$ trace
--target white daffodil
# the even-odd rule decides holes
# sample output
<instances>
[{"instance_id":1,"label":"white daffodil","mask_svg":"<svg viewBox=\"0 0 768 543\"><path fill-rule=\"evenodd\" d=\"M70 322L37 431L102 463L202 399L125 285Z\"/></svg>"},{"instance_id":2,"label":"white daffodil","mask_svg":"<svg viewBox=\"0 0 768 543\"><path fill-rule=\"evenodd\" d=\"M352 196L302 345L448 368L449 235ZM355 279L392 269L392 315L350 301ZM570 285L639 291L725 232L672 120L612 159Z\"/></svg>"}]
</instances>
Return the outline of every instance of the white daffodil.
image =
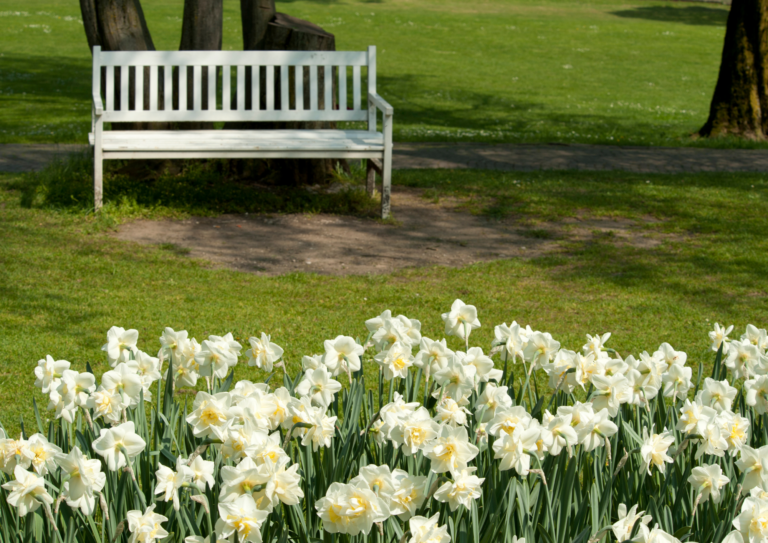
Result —
<instances>
[{"instance_id":1,"label":"white daffodil","mask_svg":"<svg viewBox=\"0 0 768 543\"><path fill-rule=\"evenodd\" d=\"M171 327L166 327L159 339L161 344L161 348L158 354L158 358L169 359L176 365L183 356L183 349L185 344L188 340L188 333L186 330L174 331Z\"/></svg>"},{"instance_id":2,"label":"white daffodil","mask_svg":"<svg viewBox=\"0 0 768 543\"><path fill-rule=\"evenodd\" d=\"M232 540L236 537L239 542L261 543L262 539L260 530L263 523L269 515L268 511L257 508L255 501L249 496L242 496L234 501L225 503L219 503L219 517L215 529L217 535L227 540Z\"/></svg>"},{"instance_id":3,"label":"white daffodil","mask_svg":"<svg viewBox=\"0 0 768 543\"><path fill-rule=\"evenodd\" d=\"M508 326L504 323L495 327L494 332L495 340L494 344L500 345L504 345L506 352L506 360L516 363L518 357L522 360L524 357L524 349L526 342L525 334L521 334L521 327L514 321Z\"/></svg>"},{"instance_id":4,"label":"white daffodil","mask_svg":"<svg viewBox=\"0 0 768 543\"><path fill-rule=\"evenodd\" d=\"M236 366L238 359L236 352L231 349L227 341L213 341L210 339L203 341L199 352L195 354L195 360L199 367L199 374L206 377L215 377L224 380L229 372L230 368Z\"/></svg>"},{"instance_id":5,"label":"white daffodil","mask_svg":"<svg viewBox=\"0 0 768 543\"><path fill-rule=\"evenodd\" d=\"M182 343L178 350L178 359L173 361L174 378L178 386L182 386L195 387L200 376L200 366L196 359L196 355L202 350L196 339L193 338Z\"/></svg>"},{"instance_id":6,"label":"white daffodil","mask_svg":"<svg viewBox=\"0 0 768 543\"><path fill-rule=\"evenodd\" d=\"M41 388L42 394L48 394L57 388L64 371L70 369L70 362L63 360L56 361L48 354L45 359L39 360L34 371L36 377L35 386Z\"/></svg>"},{"instance_id":7,"label":"white daffodil","mask_svg":"<svg viewBox=\"0 0 768 543\"><path fill-rule=\"evenodd\" d=\"M103 457L110 471L117 471L126 465L126 458L131 459L139 455L146 448L146 443L135 431L135 427L133 421L129 421L109 429L105 428L100 430L100 437L93 442L93 451Z\"/></svg>"},{"instance_id":8,"label":"white daffodil","mask_svg":"<svg viewBox=\"0 0 768 543\"><path fill-rule=\"evenodd\" d=\"M44 478L32 472L28 472L18 464L13 471L15 479L1 486L8 492L7 502L12 506L17 508L20 517L24 517L28 513L36 511L43 504L49 506L53 503L53 499L48 493L45 484Z\"/></svg>"},{"instance_id":9,"label":"white daffodil","mask_svg":"<svg viewBox=\"0 0 768 543\"><path fill-rule=\"evenodd\" d=\"M579 442L587 452L604 445L606 439L614 435L618 430L618 426L610 420L610 413L606 410L601 410L593 415L582 417L579 423L574 426L574 422L571 418L571 424L577 433ZM558 415L565 410L562 407L558 409Z\"/></svg>"},{"instance_id":10,"label":"white daffodil","mask_svg":"<svg viewBox=\"0 0 768 543\"><path fill-rule=\"evenodd\" d=\"M65 370L62 375L61 380L56 390L65 404L73 404L79 407L85 407L89 397L96 389L95 378L93 374L86 372L81 373L71 370Z\"/></svg>"},{"instance_id":11,"label":"white daffodil","mask_svg":"<svg viewBox=\"0 0 768 543\"><path fill-rule=\"evenodd\" d=\"M156 473L156 485L153 493L160 495L157 499L160 501L172 502L175 510L179 512L180 506L180 498L179 493L184 484L188 483L192 480L194 473L189 467L184 464L182 458L177 458L176 471L164 465L160 464Z\"/></svg>"},{"instance_id":12,"label":"white daffodil","mask_svg":"<svg viewBox=\"0 0 768 543\"><path fill-rule=\"evenodd\" d=\"M768 412L768 375L762 375L754 379L748 380L744 383L745 401L747 405L754 407L755 411L758 415L762 415Z\"/></svg>"},{"instance_id":13,"label":"white daffodil","mask_svg":"<svg viewBox=\"0 0 768 543\"><path fill-rule=\"evenodd\" d=\"M570 394L577 383L575 374L576 370L576 358L581 356L574 352L566 349L561 349L556 354L551 363L545 363L543 369L547 374L549 378L549 386L554 392L561 390ZM594 358L594 356L591 352L587 357Z\"/></svg>"},{"instance_id":14,"label":"white daffodil","mask_svg":"<svg viewBox=\"0 0 768 543\"><path fill-rule=\"evenodd\" d=\"M94 494L103 490L106 482L106 474L101 471L101 462L97 459L89 459L83 455L80 449L76 446L66 455L60 453L57 457L57 462L68 478L64 483L62 489L62 495L65 499L68 506L74 509L78 507L85 516L92 515L95 509L96 498Z\"/></svg>"},{"instance_id":15,"label":"white daffodil","mask_svg":"<svg viewBox=\"0 0 768 543\"><path fill-rule=\"evenodd\" d=\"M643 428L643 443L640 449L642 469L651 475L651 466L655 466L663 475L665 471L665 463L673 463L672 459L667 453L668 449L675 441L674 434L666 429L660 434L654 434L652 425L650 434L647 428Z\"/></svg>"},{"instance_id":16,"label":"white daffodil","mask_svg":"<svg viewBox=\"0 0 768 543\"><path fill-rule=\"evenodd\" d=\"M396 377L406 378L409 369L413 364L413 359L410 344L405 343L397 340L388 350L383 351L375 355L374 359L383 371L383 375L386 380L390 381Z\"/></svg>"},{"instance_id":17,"label":"white daffodil","mask_svg":"<svg viewBox=\"0 0 768 543\"><path fill-rule=\"evenodd\" d=\"M271 394L269 395L269 399L275 410L269 415L270 425L270 429L274 430L280 427L284 422L288 414L288 407L292 399L289 391L284 387L280 387Z\"/></svg>"},{"instance_id":18,"label":"white daffodil","mask_svg":"<svg viewBox=\"0 0 768 543\"><path fill-rule=\"evenodd\" d=\"M397 515L401 521L406 521L415 515L416 511L421 507L426 499L426 487L427 477L411 475L404 471L396 468L392 473L392 478L394 485L394 490L390 498L390 515Z\"/></svg>"},{"instance_id":19,"label":"white daffodil","mask_svg":"<svg viewBox=\"0 0 768 543\"><path fill-rule=\"evenodd\" d=\"M712 418L700 418L696 431L702 438L698 445L696 456L697 460L706 454L723 457L728 447L728 443L726 439L726 433L716 413Z\"/></svg>"},{"instance_id":20,"label":"white daffodil","mask_svg":"<svg viewBox=\"0 0 768 543\"><path fill-rule=\"evenodd\" d=\"M490 381L486 385L483 391L478 398L475 407L475 417L481 422L488 422L492 420L498 410L512 408L512 399L508 392L508 387L504 386L500 387Z\"/></svg>"},{"instance_id":21,"label":"white daffodil","mask_svg":"<svg viewBox=\"0 0 768 543\"><path fill-rule=\"evenodd\" d=\"M713 331L709 331L709 337L712 342L711 349L714 351L718 351L722 343L723 345L723 353L727 355L729 341L728 334L730 334L734 327L733 324L727 327L721 327L719 323L715 323Z\"/></svg>"},{"instance_id":22,"label":"white daffodil","mask_svg":"<svg viewBox=\"0 0 768 543\"><path fill-rule=\"evenodd\" d=\"M33 470L40 475L46 475L50 472L55 472L57 468L56 457L62 452L61 448L49 442L43 434L37 433L28 438L28 447L34 456L30 459Z\"/></svg>"},{"instance_id":23,"label":"white daffodil","mask_svg":"<svg viewBox=\"0 0 768 543\"><path fill-rule=\"evenodd\" d=\"M222 482L219 500L221 502L232 502L244 495L251 496L256 487L267 484L270 478L269 467L263 464L258 466L251 458L243 458L236 467L228 466L221 467L221 476Z\"/></svg>"},{"instance_id":24,"label":"white daffodil","mask_svg":"<svg viewBox=\"0 0 768 543\"><path fill-rule=\"evenodd\" d=\"M273 423L273 414L278 409L273 395L257 392L245 398L239 397L236 395L230 395L232 405L227 412L228 419L232 420L234 424L244 424L248 421L252 422L254 427L267 431L276 427Z\"/></svg>"},{"instance_id":25,"label":"white daffodil","mask_svg":"<svg viewBox=\"0 0 768 543\"><path fill-rule=\"evenodd\" d=\"M691 380L692 374L692 368L686 367L676 364L671 364L667 372L662 375L663 393L664 397L673 398L683 400L687 398L688 392L693 385Z\"/></svg>"},{"instance_id":26,"label":"white daffodil","mask_svg":"<svg viewBox=\"0 0 768 543\"><path fill-rule=\"evenodd\" d=\"M768 332L764 329L759 329L755 326L751 324L748 324L745 332L740 338L742 342L748 342L754 345L763 352L768 348Z\"/></svg>"},{"instance_id":27,"label":"white daffodil","mask_svg":"<svg viewBox=\"0 0 768 543\"><path fill-rule=\"evenodd\" d=\"M350 480L349 484L364 488L368 488L386 501L390 499L395 490L395 482L393 479L391 471L388 465L375 466L375 463L359 468L359 475Z\"/></svg>"},{"instance_id":28,"label":"white daffodil","mask_svg":"<svg viewBox=\"0 0 768 543\"><path fill-rule=\"evenodd\" d=\"M364 348L355 341L352 337L339 335L333 340L326 340L324 343L325 353L323 356L323 362L334 377L341 374L350 374L360 370L361 366L360 356L364 353Z\"/></svg>"},{"instance_id":29,"label":"white daffodil","mask_svg":"<svg viewBox=\"0 0 768 543\"><path fill-rule=\"evenodd\" d=\"M640 359L634 361L635 363L631 366L641 374L642 378L641 382L643 386L650 386L659 391L662 387L662 378L663 374L667 369L667 363L661 358L662 354L658 352L651 355L644 351L639 356ZM628 365L632 359L627 358Z\"/></svg>"},{"instance_id":30,"label":"white daffodil","mask_svg":"<svg viewBox=\"0 0 768 543\"><path fill-rule=\"evenodd\" d=\"M452 426L465 426L468 421L467 416L472 414L467 409L451 398L445 397L437 405L434 420L441 424L446 424Z\"/></svg>"},{"instance_id":31,"label":"white daffodil","mask_svg":"<svg viewBox=\"0 0 768 543\"><path fill-rule=\"evenodd\" d=\"M466 353L460 352L455 353L455 357L466 366L472 365L475 369L475 374L478 382L499 381L502 376L503 370L495 369L492 359L484 354L482 349L478 347L470 347Z\"/></svg>"},{"instance_id":32,"label":"white daffodil","mask_svg":"<svg viewBox=\"0 0 768 543\"><path fill-rule=\"evenodd\" d=\"M519 475L523 477L528 475L530 467L530 454L536 454L538 447L537 441L540 439L540 428L536 426L532 426L527 429L521 426L516 428L512 433L502 433L500 437L493 442L494 458L501 460L499 470L504 471L514 468Z\"/></svg>"},{"instance_id":33,"label":"white daffodil","mask_svg":"<svg viewBox=\"0 0 768 543\"><path fill-rule=\"evenodd\" d=\"M365 325L369 332L373 334L383 326L385 321L392 318L391 311L387 309L382 312L379 316L366 320Z\"/></svg>"},{"instance_id":34,"label":"white daffodil","mask_svg":"<svg viewBox=\"0 0 768 543\"><path fill-rule=\"evenodd\" d=\"M371 341L379 351L386 351L397 342L403 343L412 346L414 345L403 322L399 319L395 318L390 318L382 320L382 324L371 337Z\"/></svg>"},{"instance_id":35,"label":"white daffodil","mask_svg":"<svg viewBox=\"0 0 768 543\"><path fill-rule=\"evenodd\" d=\"M439 517L439 513L436 514L430 518L415 516L410 519L409 524L409 530L411 537L407 543L451 543L451 537L448 532L447 526L438 526ZM519 541L513 543L520 543Z\"/></svg>"},{"instance_id":36,"label":"white daffodil","mask_svg":"<svg viewBox=\"0 0 768 543\"><path fill-rule=\"evenodd\" d=\"M129 406L123 402L123 396L117 391L111 391L101 387L91 394L86 402L86 407L94 412L93 420L101 418L111 423L116 423L120 421L123 410Z\"/></svg>"},{"instance_id":37,"label":"white daffodil","mask_svg":"<svg viewBox=\"0 0 768 543\"><path fill-rule=\"evenodd\" d=\"M251 347L247 352L248 356L248 366L255 366L268 372L273 371L273 365L280 360L283 355L284 351L281 347L271 341L271 337L262 331L261 338L250 337L249 340Z\"/></svg>"},{"instance_id":38,"label":"white daffodil","mask_svg":"<svg viewBox=\"0 0 768 543\"><path fill-rule=\"evenodd\" d=\"M317 408L308 421L313 426L305 432L302 438L302 445L305 446L311 443L314 451L316 451L321 447L327 448L331 446L332 440L335 434L335 428L337 417L330 417L325 414L324 410Z\"/></svg>"},{"instance_id":39,"label":"white daffodil","mask_svg":"<svg viewBox=\"0 0 768 543\"><path fill-rule=\"evenodd\" d=\"M289 458L282 446L279 432L275 432L269 435L260 432L255 435L254 442L256 446L255 451L249 456L259 465L266 463L273 464L278 464L284 458Z\"/></svg>"},{"instance_id":40,"label":"white daffodil","mask_svg":"<svg viewBox=\"0 0 768 543\"><path fill-rule=\"evenodd\" d=\"M200 391L197 394L193 404L193 411L186 417L186 421L193 427L193 432L196 437L209 437L214 434L213 427L225 427L229 416L229 412L231 405L231 397L228 393L224 392L213 395Z\"/></svg>"},{"instance_id":41,"label":"white daffodil","mask_svg":"<svg viewBox=\"0 0 768 543\"><path fill-rule=\"evenodd\" d=\"M530 414L526 412L522 406L512 406L514 407L501 408L497 409L496 413L488 424L488 433L499 438L504 433L511 434L518 427L527 428L531 422L532 418Z\"/></svg>"},{"instance_id":42,"label":"white daffodil","mask_svg":"<svg viewBox=\"0 0 768 543\"><path fill-rule=\"evenodd\" d=\"M592 354L597 358L601 358L601 356L604 352L605 344L611 336L610 332L599 335L591 336L590 334L586 334L587 342L583 345L582 349L585 355Z\"/></svg>"},{"instance_id":43,"label":"white daffodil","mask_svg":"<svg viewBox=\"0 0 768 543\"><path fill-rule=\"evenodd\" d=\"M482 494L480 489L485 479L479 478L473 474L477 468L475 467L468 467L464 469L451 472L452 482L446 482L435 492L434 497L437 501L448 503L452 512L456 510L459 505L463 505L466 509L471 509L471 500L477 500Z\"/></svg>"},{"instance_id":44,"label":"white daffodil","mask_svg":"<svg viewBox=\"0 0 768 543\"><path fill-rule=\"evenodd\" d=\"M700 420L705 419L710 419L716 415L715 410L702 404L700 397L693 401L693 402L686 398L683 405L680 409L680 416L676 428L679 431L689 434L695 431L698 426Z\"/></svg>"},{"instance_id":45,"label":"white daffodil","mask_svg":"<svg viewBox=\"0 0 768 543\"><path fill-rule=\"evenodd\" d=\"M345 513L347 509L347 501L349 494L349 485L335 482L329 486L325 496L315 502L315 508L323 523L323 530L329 533L338 533L347 534L349 528L350 520Z\"/></svg>"},{"instance_id":46,"label":"white daffodil","mask_svg":"<svg viewBox=\"0 0 768 543\"><path fill-rule=\"evenodd\" d=\"M414 346L419 344L422 338L421 333L421 322L417 320L409 318L403 315L398 315L396 318L402 325L405 334L410 345Z\"/></svg>"},{"instance_id":47,"label":"white daffodil","mask_svg":"<svg viewBox=\"0 0 768 543\"><path fill-rule=\"evenodd\" d=\"M333 401L334 395L342 389L341 383L331 378L330 373L325 366L321 366L314 370L307 370L302 380L296 388L296 393L300 396L308 396L314 406L328 408Z\"/></svg>"},{"instance_id":48,"label":"white daffodil","mask_svg":"<svg viewBox=\"0 0 768 543\"><path fill-rule=\"evenodd\" d=\"M738 392L736 388L730 386L727 380L719 381L709 378L705 378L705 384L699 392L702 404L713 408L719 411L730 411L733 400Z\"/></svg>"},{"instance_id":49,"label":"white daffodil","mask_svg":"<svg viewBox=\"0 0 768 543\"><path fill-rule=\"evenodd\" d=\"M558 416L554 416L546 409L542 418L541 437L548 445L548 452L557 457L563 448L576 446L578 443L578 436L575 430L571 425L571 414L558 414Z\"/></svg>"},{"instance_id":50,"label":"white daffodil","mask_svg":"<svg viewBox=\"0 0 768 543\"><path fill-rule=\"evenodd\" d=\"M747 442L749 438L750 424L749 419L735 413L724 411L718 417L723 433L728 445L727 449L734 456Z\"/></svg>"},{"instance_id":51,"label":"white daffodil","mask_svg":"<svg viewBox=\"0 0 768 543\"><path fill-rule=\"evenodd\" d=\"M49 393L49 402L47 406L47 410L54 410L56 419L63 419L71 424L74 423L78 408L73 402L67 403L63 397L59 394L58 389Z\"/></svg>"},{"instance_id":52,"label":"white daffodil","mask_svg":"<svg viewBox=\"0 0 768 543\"><path fill-rule=\"evenodd\" d=\"M461 363L460 359L455 356L448 361L445 367L436 372L433 376L437 384L444 388L445 393L452 398L460 398L466 393L474 390L474 380L476 370L474 366L466 366Z\"/></svg>"},{"instance_id":53,"label":"white daffodil","mask_svg":"<svg viewBox=\"0 0 768 543\"><path fill-rule=\"evenodd\" d=\"M420 342L419 351L415 356L413 365L418 368L422 368L427 378L427 379L436 372L443 368L455 353L448 348L445 338L439 341L423 337Z\"/></svg>"},{"instance_id":54,"label":"white daffodil","mask_svg":"<svg viewBox=\"0 0 768 543\"><path fill-rule=\"evenodd\" d=\"M143 387L141 379L136 370L135 365L121 362L115 366L113 370L106 372L102 375L101 387L106 390L115 395L119 395L123 404L128 407L133 407L137 405L139 401Z\"/></svg>"},{"instance_id":55,"label":"white daffodil","mask_svg":"<svg viewBox=\"0 0 768 543\"><path fill-rule=\"evenodd\" d=\"M445 324L445 334L456 336L462 340L466 340L471 332L481 326L477 316L477 310L475 306L465 304L461 299L456 299L452 304L450 312L442 314L442 319Z\"/></svg>"},{"instance_id":56,"label":"white daffodil","mask_svg":"<svg viewBox=\"0 0 768 543\"><path fill-rule=\"evenodd\" d=\"M526 346L524 350L524 356L526 361L530 364L533 369L541 369L554 358L555 354L560 348L560 343L552 338L551 334L537 331L530 335Z\"/></svg>"},{"instance_id":57,"label":"white daffodil","mask_svg":"<svg viewBox=\"0 0 768 543\"><path fill-rule=\"evenodd\" d=\"M270 477L266 484L266 488L262 491L267 499L271 501L273 506L277 506L281 502L287 505L299 505L304 495L304 491L300 488L301 478L298 472L299 465L295 464L288 466L290 459L285 457L276 464L264 464ZM258 492L256 496L258 502Z\"/></svg>"},{"instance_id":58,"label":"white daffodil","mask_svg":"<svg viewBox=\"0 0 768 543\"><path fill-rule=\"evenodd\" d=\"M109 363L114 368L118 363L129 361L131 356L137 349L138 331L134 329L125 330L123 327L112 326L107 333L107 343L102 347L102 351L106 351Z\"/></svg>"},{"instance_id":59,"label":"white daffodil","mask_svg":"<svg viewBox=\"0 0 768 543\"><path fill-rule=\"evenodd\" d=\"M129 539L129 543L150 543L165 538L170 534L160 525L169 519L161 514L154 513L155 504L151 504L143 514L138 510L132 510L127 512L127 518L129 531L131 535Z\"/></svg>"},{"instance_id":60,"label":"white daffodil","mask_svg":"<svg viewBox=\"0 0 768 543\"><path fill-rule=\"evenodd\" d=\"M730 343L727 357L724 362L725 366L729 368L736 379L748 379L754 376L761 360L761 352L759 348L748 340L742 341L735 340Z\"/></svg>"},{"instance_id":61,"label":"white daffodil","mask_svg":"<svg viewBox=\"0 0 768 543\"><path fill-rule=\"evenodd\" d=\"M35 454L29 447L29 441L21 438L16 440L4 437L3 433L3 437L0 441L0 469L8 475L14 474L16 466L19 465L26 469L30 467Z\"/></svg>"},{"instance_id":62,"label":"white daffodil","mask_svg":"<svg viewBox=\"0 0 768 543\"><path fill-rule=\"evenodd\" d=\"M672 365L685 366L687 359L687 353L681 351L677 351L668 343L664 342L660 346L658 350L654 352L653 357L664 362L666 365L665 372L670 370Z\"/></svg>"},{"instance_id":63,"label":"white daffodil","mask_svg":"<svg viewBox=\"0 0 768 543\"><path fill-rule=\"evenodd\" d=\"M735 464L743 474L744 472L743 490L748 491L753 488L761 486L765 483L768 483L768 445L755 449L745 444L741 450L739 459Z\"/></svg>"},{"instance_id":64,"label":"white daffodil","mask_svg":"<svg viewBox=\"0 0 768 543\"><path fill-rule=\"evenodd\" d=\"M424 407L419 407L416 411L408 413L402 417L402 421L393 428L390 434L391 439L396 443L401 445L402 454L412 455L416 454L419 450L423 450L427 443L438 436L441 430L440 425L432 419L428 410Z\"/></svg>"},{"instance_id":65,"label":"white daffodil","mask_svg":"<svg viewBox=\"0 0 768 543\"><path fill-rule=\"evenodd\" d=\"M462 426L455 428L448 426L443 426L438 437L428 443L424 448L424 455L432 461L431 470L438 474L448 471L465 469L470 461L477 456L479 449L469 442L466 428Z\"/></svg>"},{"instance_id":66,"label":"white daffodil","mask_svg":"<svg viewBox=\"0 0 768 543\"><path fill-rule=\"evenodd\" d=\"M741 534L743 543L761 543L768 540L768 501L748 497L744 501L740 514L733 520L733 527Z\"/></svg>"},{"instance_id":67,"label":"white daffodil","mask_svg":"<svg viewBox=\"0 0 768 543\"><path fill-rule=\"evenodd\" d=\"M374 523L382 522L390 516L388 502L378 496L364 484L352 485L354 484L348 484L345 499L344 507L341 513L348 518L347 533L352 536L358 535L361 533L367 536L370 532Z\"/></svg>"},{"instance_id":68,"label":"white daffodil","mask_svg":"<svg viewBox=\"0 0 768 543\"><path fill-rule=\"evenodd\" d=\"M636 522L641 521L637 531L638 539L642 541L650 532L647 526L652 520L652 515L644 515L645 511L637 512L637 505L633 505L628 512L625 504L620 503L618 507L618 520L611 527L613 534L618 542L623 542L629 540Z\"/></svg>"},{"instance_id":69,"label":"white daffodil","mask_svg":"<svg viewBox=\"0 0 768 543\"><path fill-rule=\"evenodd\" d=\"M692 485L700 497L699 499L703 502L709 498L715 503L719 503L721 498L720 489L731 480L722 474L722 470L720 466L715 464L694 467L688 479L688 483Z\"/></svg>"},{"instance_id":70,"label":"white daffodil","mask_svg":"<svg viewBox=\"0 0 768 543\"><path fill-rule=\"evenodd\" d=\"M639 540L642 543L681 543L679 539L676 538L672 535L666 532L661 529L657 525Z\"/></svg>"},{"instance_id":71,"label":"white daffodil","mask_svg":"<svg viewBox=\"0 0 768 543\"><path fill-rule=\"evenodd\" d=\"M151 402L152 398L151 387L156 381L162 379L161 368L162 370L162 364L159 358L153 357L140 350L136 352L135 361L131 363L135 368L136 372L140 379L143 389L143 395L144 401Z\"/></svg>"},{"instance_id":72,"label":"white daffodil","mask_svg":"<svg viewBox=\"0 0 768 543\"><path fill-rule=\"evenodd\" d=\"M592 383L595 377L605 377L606 373L605 369L606 363L605 359L595 357L593 353L582 355L579 353L574 353L573 361L574 373L570 374L567 378L572 387L579 386L584 390Z\"/></svg>"},{"instance_id":73,"label":"white daffodil","mask_svg":"<svg viewBox=\"0 0 768 543\"><path fill-rule=\"evenodd\" d=\"M610 413L611 417L615 417L618 413L619 408L621 404L629 402L632 398L632 392L628 380L622 375L616 375L612 376L594 376L592 380L595 390L592 402L595 412L605 409Z\"/></svg>"},{"instance_id":74,"label":"white daffodil","mask_svg":"<svg viewBox=\"0 0 768 543\"><path fill-rule=\"evenodd\" d=\"M197 455L191 463L188 463L188 459L179 460L191 470L191 481L202 490L204 490L206 486L212 490L215 484L214 473L215 463L212 461L205 460L202 456Z\"/></svg>"}]
</instances>

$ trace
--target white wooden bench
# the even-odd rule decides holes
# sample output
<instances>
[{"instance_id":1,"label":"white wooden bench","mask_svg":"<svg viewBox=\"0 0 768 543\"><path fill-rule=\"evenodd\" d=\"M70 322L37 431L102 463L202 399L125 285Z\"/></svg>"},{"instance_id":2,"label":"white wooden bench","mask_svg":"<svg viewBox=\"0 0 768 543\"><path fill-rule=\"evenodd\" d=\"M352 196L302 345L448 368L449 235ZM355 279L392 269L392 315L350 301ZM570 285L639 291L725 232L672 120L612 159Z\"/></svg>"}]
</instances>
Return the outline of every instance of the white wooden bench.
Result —
<instances>
[{"instance_id":1,"label":"white wooden bench","mask_svg":"<svg viewBox=\"0 0 768 543\"><path fill-rule=\"evenodd\" d=\"M367 189L373 192L376 170L381 174L381 215L387 219L390 209L393 107L376 93L376 49L372 46L366 51L314 52L310 51L145 51L105 52L96 46L93 51L93 109L91 143L94 147L94 193L96 210L102 206L102 162L107 159L272 158L319 158L368 159ZM140 131L104 130L104 123L141 122L204 122L219 123L231 121L270 122L297 121L367 121L367 130L144 130ZM367 101L360 90L364 68L367 73ZM377 130L377 111L382 111L382 131ZM348 89L348 78L351 74L352 89ZM174 84L178 98L174 100Z\"/></svg>"}]
</instances>

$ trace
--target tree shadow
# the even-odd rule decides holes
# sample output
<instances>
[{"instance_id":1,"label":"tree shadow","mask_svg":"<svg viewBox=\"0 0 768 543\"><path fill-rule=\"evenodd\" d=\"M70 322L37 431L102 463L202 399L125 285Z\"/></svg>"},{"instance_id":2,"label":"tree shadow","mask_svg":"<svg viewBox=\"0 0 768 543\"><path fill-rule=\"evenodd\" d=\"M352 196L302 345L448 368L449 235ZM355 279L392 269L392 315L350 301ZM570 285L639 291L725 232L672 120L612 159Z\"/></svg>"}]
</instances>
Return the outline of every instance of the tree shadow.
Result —
<instances>
[{"instance_id":1,"label":"tree shadow","mask_svg":"<svg viewBox=\"0 0 768 543\"><path fill-rule=\"evenodd\" d=\"M725 26L727 21L728 13L727 9L699 6L672 7L670 6L646 6L630 9L610 12L619 17L685 24L689 25L708 26Z\"/></svg>"}]
</instances>

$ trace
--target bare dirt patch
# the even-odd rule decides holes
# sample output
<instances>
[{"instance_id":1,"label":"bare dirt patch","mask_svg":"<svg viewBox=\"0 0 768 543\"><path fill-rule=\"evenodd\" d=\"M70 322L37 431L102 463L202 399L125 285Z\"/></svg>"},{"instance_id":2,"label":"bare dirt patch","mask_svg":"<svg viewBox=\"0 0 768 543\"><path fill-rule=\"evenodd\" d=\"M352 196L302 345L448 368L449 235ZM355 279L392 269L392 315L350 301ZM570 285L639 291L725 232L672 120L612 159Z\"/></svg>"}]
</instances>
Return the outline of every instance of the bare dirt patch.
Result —
<instances>
[{"instance_id":1,"label":"bare dirt patch","mask_svg":"<svg viewBox=\"0 0 768 543\"><path fill-rule=\"evenodd\" d=\"M514 258L530 258L561 251L562 239L582 241L609 232L615 241L648 248L661 242L644 233L635 222L627 220L568 220L558 224L540 225L533 233L513 220L495 221L458 210L456 202L444 198L438 205L422 198L419 191L398 187L392 196L396 224L385 224L374 220L345 216L323 215L225 215L213 218L199 217L175 221L137 221L121 226L115 235L119 239L146 244L168 244L189 257L205 259L216 265L264 275L278 275L294 272L307 272L332 275L382 274L408 267L446 266L459 267L478 262Z\"/></svg>"}]
</instances>

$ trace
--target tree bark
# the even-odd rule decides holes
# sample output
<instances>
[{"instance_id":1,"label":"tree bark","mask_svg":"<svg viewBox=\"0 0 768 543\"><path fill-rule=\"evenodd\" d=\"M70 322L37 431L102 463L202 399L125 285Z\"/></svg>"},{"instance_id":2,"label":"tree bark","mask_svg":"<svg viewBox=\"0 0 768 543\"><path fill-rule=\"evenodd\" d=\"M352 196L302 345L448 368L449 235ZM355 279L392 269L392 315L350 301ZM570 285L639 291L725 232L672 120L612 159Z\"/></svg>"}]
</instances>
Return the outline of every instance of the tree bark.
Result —
<instances>
[{"instance_id":1,"label":"tree bark","mask_svg":"<svg viewBox=\"0 0 768 543\"><path fill-rule=\"evenodd\" d=\"M243 37L244 50L264 50L264 37L266 33L268 24L274 19L276 14L275 0L241 0L241 14Z\"/></svg>"},{"instance_id":2,"label":"tree bark","mask_svg":"<svg viewBox=\"0 0 768 543\"><path fill-rule=\"evenodd\" d=\"M335 51L335 36L325 31L320 27L310 22L281 13L276 13L274 18L267 26L263 39L263 50ZM349 167L345 160L333 159L280 159L272 161L273 169L277 170L283 184L296 186L327 183L337 165L348 171ZM274 129L336 129L335 122L281 122L271 124ZM304 70L304 81L305 97L296 97L292 74L290 83L289 99L292 104L298 99L303 100L307 109L309 105L308 91L310 87L308 70ZM319 107L324 109L324 74L321 68L318 73L319 93ZM276 108L280 95L279 78L275 77ZM334 108L338 107L336 100L336 93L333 93ZM288 107L281 104L282 109Z\"/></svg>"},{"instance_id":3,"label":"tree bark","mask_svg":"<svg viewBox=\"0 0 768 543\"><path fill-rule=\"evenodd\" d=\"M221 50L223 29L223 0L185 0L183 16L181 40L179 50L191 50L195 51L210 50ZM178 128L191 130L204 129L213 129L213 123L205 122L188 122L179 124ZM201 100L204 110L208 102L208 70L203 70L201 81L202 88ZM194 81L192 68L187 68L187 104L193 103ZM178 93L178 86L176 86L174 91Z\"/></svg>"},{"instance_id":4,"label":"tree bark","mask_svg":"<svg viewBox=\"0 0 768 543\"><path fill-rule=\"evenodd\" d=\"M768 0L733 0L728 18L719 75L711 103L708 120L698 134L704 137L714 137L730 135L755 140L765 139L768 134Z\"/></svg>"}]
</instances>

